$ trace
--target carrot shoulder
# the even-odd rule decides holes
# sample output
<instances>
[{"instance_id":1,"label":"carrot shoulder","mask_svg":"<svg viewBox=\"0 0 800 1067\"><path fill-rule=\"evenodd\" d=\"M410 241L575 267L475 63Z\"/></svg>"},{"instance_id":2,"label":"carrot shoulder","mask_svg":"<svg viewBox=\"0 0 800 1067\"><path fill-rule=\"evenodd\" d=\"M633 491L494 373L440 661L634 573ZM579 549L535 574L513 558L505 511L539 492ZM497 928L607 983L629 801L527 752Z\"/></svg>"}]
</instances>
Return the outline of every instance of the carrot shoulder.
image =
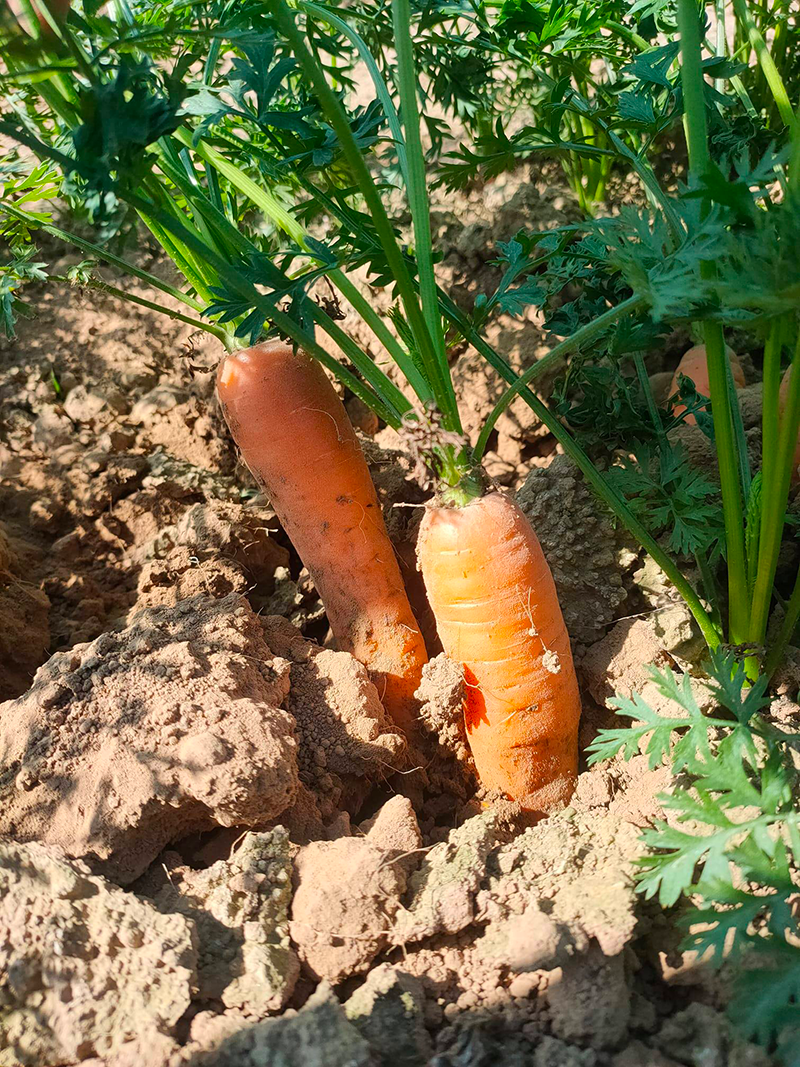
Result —
<instances>
[{"instance_id":1,"label":"carrot shoulder","mask_svg":"<svg viewBox=\"0 0 800 1067\"><path fill-rule=\"evenodd\" d=\"M217 375L217 389L225 418L247 466L266 491L283 526L310 573L321 596L339 648L350 652L369 669L387 710L397 724L408 731L414 723L414 696L427 655L420 630L412 613L367 465L342 403L319 363L282 343L266 343L226 356Z\"/></svg>"},{"instance_id":2,"label":"carrot shoulder","mask_svg":"<svg viewBox=\"0 0 800 1067\"><path fill-rule=\"evenodd\" d=\"M463 667L466 686L465 705L466 730L479 777L487 788L501 791L531 810L548 811L567 801L574 789L577 771L577 733L580 714L580 699L569 641L552 576L534 532L524 514L508 496L493 492L460 508L430 507L423 518L418 546L420 564L445 653Z\"/></svg>"}]
</instances>

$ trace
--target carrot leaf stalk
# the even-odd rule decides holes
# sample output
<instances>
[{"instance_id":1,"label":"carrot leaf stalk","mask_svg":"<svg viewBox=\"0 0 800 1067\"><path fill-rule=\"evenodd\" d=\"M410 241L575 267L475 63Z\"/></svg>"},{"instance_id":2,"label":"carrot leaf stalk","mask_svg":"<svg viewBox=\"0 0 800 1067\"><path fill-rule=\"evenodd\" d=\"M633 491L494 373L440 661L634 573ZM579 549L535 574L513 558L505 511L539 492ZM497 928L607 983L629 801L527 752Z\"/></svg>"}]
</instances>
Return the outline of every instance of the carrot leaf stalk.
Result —
<instances>
[{"instance_id":1,"label":"carrot leaf stalk","mask_svg":"<svg viewBox=\"0 0 800 1067\"><path fill-rule=\"evenodd\" d=\"M707 320L703 325L715 435L721 485L727 549L729 606L729 640L736 645L747 641L749 601L744 533L744 518L739 457L735 442L731 395L723 330L719 323ZM705 178L710 166L710 161L698 14L696 0L678 0L678 11L681 54L681 75L684 94L686 136L691 172L699 179ZM700 262L700 273L703 280L712 280L716 272L713 262Z\"/></svg>"}]
</instances>

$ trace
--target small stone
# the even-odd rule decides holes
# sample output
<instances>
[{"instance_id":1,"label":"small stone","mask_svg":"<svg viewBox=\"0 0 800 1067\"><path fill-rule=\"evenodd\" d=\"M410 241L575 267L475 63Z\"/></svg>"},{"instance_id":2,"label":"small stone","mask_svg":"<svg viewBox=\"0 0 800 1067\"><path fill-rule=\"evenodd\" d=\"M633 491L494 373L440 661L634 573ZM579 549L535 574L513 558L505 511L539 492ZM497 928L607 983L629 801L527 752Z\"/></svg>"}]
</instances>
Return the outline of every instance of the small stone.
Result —
<instances>
[{"instance_id":1,"label":"small stone","mask_svg":"<svg viewBox=\"0 0 800 1067\"><path fill-rule=\"evenodd\" d=\"M281 1065L295 1067L374 1067L374 1060L370 1047L358 1031L348 1020L330 987L323 982L298 1013L285 1012L281 1018L238 1027L235 1032L220 1030L225 1021L219 1021L215 1032L211 1031L208 1051L187 1049L190 1058L181 1062L192 1067L275 1067Z\"/></svg>"},{"instance_id":2,"label":"small stone","mask_svg":"<svg viewBox=\"0 0 800 1067\"><path fill-rule=\"evenodd\" d=\"M522 999L528 998L537 991L539 984L539 976L534 972L516 976L509 984L508 990L512 997Z\"/></svg>"},{"instance_id":3,"label":"small stone","mask_svg":"<svg viewBox=\"0 0 800 1067\"><path fill-rule=\"evenodd\" d=\"M667 1057L658 1050L649 1047L640 1042L633 1042L612 1059L612 1067L681 1067L676 1061Z\"/></svg>"},{"instance_id":4,"label":"small stone","mask_svg":"<svg viewBox=\"0 0 800 1067\"><path fill-rule=\"evenodd\" d=\"M710 1006L696 1002L683 1011L667 1019L653 1040L653 1044L665 1054L693 1067L727 1067L726 1051L728 1032L728 1024L724 1017Z\"/></svg>"},{"instance_id":5,"label":"small stone","mask_svg":"<svg viewBox=\"0 0 800 1067\"><path fill-rule=\"evenodd\" d=\"M30 524L34 529L42 531L51 531L57 526L62 514L62 509L59 504L45 497L40 497L31 504L28 515Z\"/></svg>"},{"instance_id":6,"label":"small stone","mask_svg":"<svg viewBox=\"0 0 800 1067\"><path fill-rule=\"evenodd\" d=\"M114 428L101 435L98 439L98 447L104 451L111 452L123 452L132 447L136 439L136 434L121 428Z\"/></svg>"},{"instance_id":7,"label":"small stone","mask_svg":"<svg viewBox=\"0 0 800 1067\"><path fill-rule=\"evenodd\" d=\"M598 946L592 945L587 953L550 972L547 993L547 1002L554 1036L568 1042L586 1044L602 1049L618 1047L626 1037L630 1012L630 991L627 984L622 956L605 957Z\"/></svg>"},{"instance_id":8,"label":"small stone","mask_svg":"<svg viewBox=\"0 0 800 1067\"><path fill-rule=\"evenodd\" d=\"M33 424L33 447L40 453L49 454L59 447L70 445L74 438L74 428L72 422L64 413L54 406L46 406Z\"/></svg>"},{"instance_id":9,"label":"small stone","mask_svg":"<svg viewBox=\"0 0 800 1067\"><path fill-rule=\"evenodd\" d=\"M89 423L94 421L106 407L106 401L104 397L96 393L92 393L83 385L78 385L69 392L64 404L64 410L67 416L76 423Z\"/></svg>"},{"instance_id":10,"label":"small stone","mask_svg":"<svg viewBox=\"0 0 800 1067\"><path fill-rule=\"evenodd\" d=\"M590 1049L580 1049L549 1036L544 1036L539 1039L531 1067L598 1067L599 1062L596 1053Z\"/></svg>"}]
</instances>

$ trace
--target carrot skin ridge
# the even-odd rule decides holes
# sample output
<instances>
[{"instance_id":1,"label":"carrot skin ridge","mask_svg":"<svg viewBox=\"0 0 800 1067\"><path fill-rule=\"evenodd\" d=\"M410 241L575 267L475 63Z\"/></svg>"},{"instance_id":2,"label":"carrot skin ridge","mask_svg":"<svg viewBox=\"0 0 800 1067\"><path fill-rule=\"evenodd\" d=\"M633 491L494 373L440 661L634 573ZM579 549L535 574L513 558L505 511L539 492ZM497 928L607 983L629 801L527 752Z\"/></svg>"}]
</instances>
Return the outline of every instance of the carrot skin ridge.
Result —
<instances>
[{"instance_id":1,"label":"carrot skin ridge","mask_svg":"<svg viewBox=\"0 0 800 1067\"><path fill-rule=\"evenodd\" d=\"M310 573L319 592L339 648L350 652L368 668L389 715L405 732L413 729L416 706L414 696L427 655L421 632L411 610L399 567L364 456L339 396L318 361L282 342L269 342L227 355L218 372L217 391L227 424L247 466L266 491L282 525Z\"/></svg>"},{"instance_id":2,"label":"carrot skin ridge","mask_svg":"<svg viewBox=\"0 0 800 1067\"><path fill-rule=\"evenodd\" d=\"M479 778L486 788L503 792L529 810L546 812L566 803L574 790L577 773L577 734L580 715L580 699L569 641L553 579L535 534L526 517L511 498L495 491L460 508L429 507L422 521L418 545L418 558L441 640L448 658L463 666L465 683L464 713L467 736Z\"/></svg>"}]
</instances>

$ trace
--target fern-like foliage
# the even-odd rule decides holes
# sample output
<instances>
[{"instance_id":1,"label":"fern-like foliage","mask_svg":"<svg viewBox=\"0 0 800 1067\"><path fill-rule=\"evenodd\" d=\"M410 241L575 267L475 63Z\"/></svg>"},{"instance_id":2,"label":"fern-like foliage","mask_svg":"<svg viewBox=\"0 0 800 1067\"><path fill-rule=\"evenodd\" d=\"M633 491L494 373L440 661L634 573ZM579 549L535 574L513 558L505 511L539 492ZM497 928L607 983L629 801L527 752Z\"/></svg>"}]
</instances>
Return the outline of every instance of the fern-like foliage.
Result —
<instances>
[{"instance_id":1,"label":"fern-like foliage","mask_svg":"<svg viewBox=\"0 0 800 1067\"><path fill-rule=\"evenodd\" d=\"M651 768L667 763L677 778L669 793L659 798L672 817L654 822L641 836L647 852L638 862L637 884L639 891L669 907L685 896L693 901L681 921L690 931L684 944L712 963L740 959L743 965L730 1012L747 1037L777 1048L788 1067L800 1066L796 1036L800 1021L800 932L796 915L800 856L800 815L795 798L798 776L793 755L799 737L778 729L769 720L765 677L747 686L744 668L730 651L712 654L706 683L693 683L687 674L680 679L670 670L652 670L652 682L675 709L668 712L654 710L639 696L616 698L615 707L631 724L602 731L590 746L590 762L647 752Z\"/></svg>"}]
</instances>

